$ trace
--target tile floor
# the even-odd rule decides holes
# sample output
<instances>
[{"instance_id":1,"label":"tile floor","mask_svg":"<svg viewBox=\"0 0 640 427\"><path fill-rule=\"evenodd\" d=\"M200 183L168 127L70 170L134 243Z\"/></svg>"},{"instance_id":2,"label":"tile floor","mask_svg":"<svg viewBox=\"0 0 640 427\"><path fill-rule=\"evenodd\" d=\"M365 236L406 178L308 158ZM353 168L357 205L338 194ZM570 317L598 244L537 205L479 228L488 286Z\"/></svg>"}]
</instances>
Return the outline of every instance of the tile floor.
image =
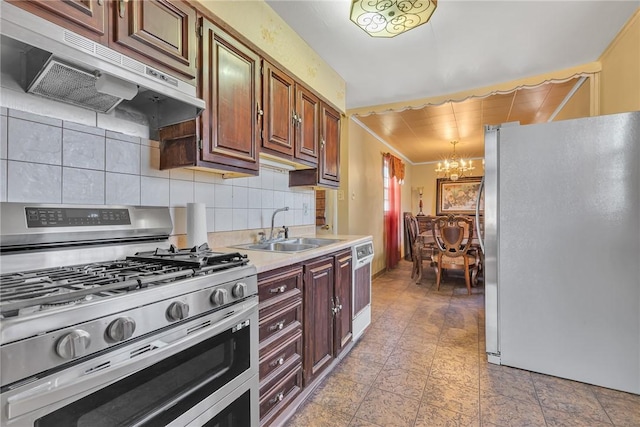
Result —
<instances>
[{"instance_id":1,"label":"tile floor","mask_svg":"<svg viewBox=\"0 0 640 427\"><path fill-rule=\"evenodd\" d=\"M590 427L609 426L640 426L640 396L506 367L488 364L485 358L483 288L474 288L474 295L468 296L462 279L449 278L438 293L435 289L433 275L427 275L418 286L410 278L410 264L403 260L398 268L377 278L373 283L372 324L352 350L304 403L285 427L392 427L480 426L489 427L516 426Z\"/></svg>"}]
</instances>

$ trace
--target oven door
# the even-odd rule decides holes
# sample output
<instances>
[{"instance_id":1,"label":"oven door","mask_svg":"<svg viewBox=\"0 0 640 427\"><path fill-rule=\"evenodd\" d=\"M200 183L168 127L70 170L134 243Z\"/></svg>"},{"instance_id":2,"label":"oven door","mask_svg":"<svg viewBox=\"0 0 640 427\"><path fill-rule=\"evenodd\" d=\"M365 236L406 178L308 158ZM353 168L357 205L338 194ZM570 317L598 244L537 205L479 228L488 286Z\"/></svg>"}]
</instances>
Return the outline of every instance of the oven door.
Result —
<instances>
[{"instance_id":1,"label":"oven door","mask_svg":"<svg viewBox=\"0 0 640 427\"><path fill-rule=\"evenodd\" d=\"M187 425L236 426L258 426L257 368L258 352L257 296L234 307L192 320L141 341L132 344L4 392L2 396L2 425L10 426L14 425L44 427L75 426L79 427Z\"/></svg>"}]
</instances>

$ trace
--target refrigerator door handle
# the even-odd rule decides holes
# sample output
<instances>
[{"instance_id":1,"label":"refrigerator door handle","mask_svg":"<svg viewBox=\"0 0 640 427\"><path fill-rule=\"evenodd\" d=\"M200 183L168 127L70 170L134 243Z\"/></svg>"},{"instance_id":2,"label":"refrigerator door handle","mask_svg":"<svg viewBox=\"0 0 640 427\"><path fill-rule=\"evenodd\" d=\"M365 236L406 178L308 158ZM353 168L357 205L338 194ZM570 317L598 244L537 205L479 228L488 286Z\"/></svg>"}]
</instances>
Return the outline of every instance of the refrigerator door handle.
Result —
<instances>
[{"instance_id":1,"label":"refrigerator door handle","mask_svg":"<svg viewBox=\"0 0 640 427\"><path fill-rule=\"evenodd\" d=\"M481 233L480 226L480 220L479 216L480 206L481 195L484 190L485 182L485 177L483 176L481 180L477 195L476 205L475 210L475 222L476 230L478 237L478 239L482 253L486 252L485 251L483 237Z\"/></svg>"}]
</instances>

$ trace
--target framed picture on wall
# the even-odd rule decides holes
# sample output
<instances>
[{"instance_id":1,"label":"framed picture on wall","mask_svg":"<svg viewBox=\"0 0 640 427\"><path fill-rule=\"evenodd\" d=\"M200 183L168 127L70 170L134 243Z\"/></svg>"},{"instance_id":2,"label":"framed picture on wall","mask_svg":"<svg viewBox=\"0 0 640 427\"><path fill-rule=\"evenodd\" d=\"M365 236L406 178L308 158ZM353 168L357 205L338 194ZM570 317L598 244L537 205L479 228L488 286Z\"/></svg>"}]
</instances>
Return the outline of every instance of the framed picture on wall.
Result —
<instances>
[{"instance_id":1,"label":"framed picture on wall","mask_svg":"<svg viewBox=\"0 0 640 427\"><path fill-rule=\"evenodd\" d=\"M446 179L437 179L436 198L436 216L452 214L461 215L475 215L477 195L480 187L481 177L470 177L463 178L453 181ZM482 213L484 209L483 199L480 200L480 212Z\"/></svg>"}]
</instances>

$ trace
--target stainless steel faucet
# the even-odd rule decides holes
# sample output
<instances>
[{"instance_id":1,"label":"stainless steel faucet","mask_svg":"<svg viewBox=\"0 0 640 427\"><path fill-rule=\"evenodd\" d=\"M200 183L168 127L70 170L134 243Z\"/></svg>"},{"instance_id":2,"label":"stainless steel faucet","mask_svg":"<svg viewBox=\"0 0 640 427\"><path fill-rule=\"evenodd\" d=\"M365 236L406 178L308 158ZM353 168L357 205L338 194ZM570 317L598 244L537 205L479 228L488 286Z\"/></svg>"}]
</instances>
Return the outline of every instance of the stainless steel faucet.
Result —
<instances>
[{"instance_id":1,"label":"stainless steel faucet","mask_svg":"<svg viewBox=\"0 0 640 427\"><path fill-rule=\"evenodd\" d=\"M276 209L272 215L271 222L271 227L270 231L269 240L271 240L273 239L274 227L274 222L275 216L278 212L287 211L289 210L289 206L277 209Z\"/></svg>"}]
</instances>

